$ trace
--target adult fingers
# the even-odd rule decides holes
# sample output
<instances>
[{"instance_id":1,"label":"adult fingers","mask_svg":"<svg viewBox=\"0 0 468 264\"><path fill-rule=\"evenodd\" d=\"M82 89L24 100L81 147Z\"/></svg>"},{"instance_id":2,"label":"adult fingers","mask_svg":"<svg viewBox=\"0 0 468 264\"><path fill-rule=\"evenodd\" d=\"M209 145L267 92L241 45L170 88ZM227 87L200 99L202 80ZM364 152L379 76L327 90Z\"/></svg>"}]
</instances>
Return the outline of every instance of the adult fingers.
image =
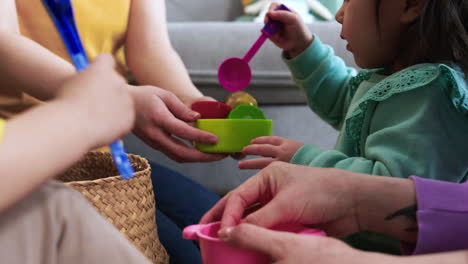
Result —
<instances>
[{"instance_id":1,"label":"adult fingers","mask_svg":"<svg viewBox=\"0 0 468 264\"><path fill-rule=\"evenodd\" d=\"M227 156L223 154L218 154L204 153L197 150L192 147L187 145L180 140L173 137L169 134L164 132L157 128L151 128L145 133L143 132L137 133L139 137L152 147L162 152L170 158L175 161L180 162L206 162L217 161L225 158Z\"/></svg>"},{"instance_id":2,"label":"adult fingers","mask_svg":"<svg viewBox=\"0 0 468 264\"><path fill-rule=\"evenodd\" d=\"M288 233L272 231L256 226L248 224L240 224L239 226L222 229L219 233L219 237L224 241L234 246L259 252L269 256L272 261L276 261L282 258L283 254L288 252L288 246L292 243L288 243L294 236Z\"/></svg>"},{"instance_id":3,"label":"adult fingers","mask_svg":"<svg viewBox=\"0 0 468 264\"><path fill-rule=\"evenodd\" d=\"M207 224L216 221L221 220L225 207L227 201L230 195L230 193L228 193L228 194L215 204L212 209L205 213L205 215L201 218L200 223L201 224ZM237 223L228 223L229 226L233 226Z\"/></svg>"},{"instance_id":4,"label":"adult fingers","mask_svg":"<svg viewBox=\"0 0 468 264\"><path fill-rule=\"evenodd\" d=\"M165 106L161 106L160 108L155 111L155 117L153 120L157 126L163 129L170 134L174 135L180 138L188 140L202 143L207 144L216 144L218 139L215 135L195 128L181 120L173 116Z\"/></svg>"},{"instance_id":5,"label":"adult fingers","mask_svg":"<svg viewBox=\"0 0 468 264\"><path fill-rule=\"evenodd\" d=\"M165 104L171 113L177 118L187 122L191 122L196 120L196 119L200 118L200 114L199 113L192 110L188 107L181 101L174 94L164 90L160 89L158 89L157 94Z\"/></svg>"},{"instance_id":6,"label":"adult fingers","mask_svg":"<svg viewBox=\"0 0 468 264\"><path fill-rule=\"evenodd\" d=\"M230 193L224 205L224 209L222 218L221 223L221 228L226 227L234 225L240 223L244 213L246 209L255 204L259 201L266 201L270 199L270 197L266 197L271 193L267 191L269 188L268 183L263 176L261 171L259 173L253 176L240 186Z\"/></svg>"},{"instance_id":7,"label":"adult fingers","mask_svg":"<svg viewBox=\"0 0 468 264\"><path fill-rule=\"evenodd\" d=\"M273 227L279 224L289 222L293 220L291 214L287 214L285 208L281 205L280 201L281 197L278 196L273 198L272 200L259 209L245 217L243 221L245 223L253 224L259 226L267 228Z\"/></svg>"}]
</instances>

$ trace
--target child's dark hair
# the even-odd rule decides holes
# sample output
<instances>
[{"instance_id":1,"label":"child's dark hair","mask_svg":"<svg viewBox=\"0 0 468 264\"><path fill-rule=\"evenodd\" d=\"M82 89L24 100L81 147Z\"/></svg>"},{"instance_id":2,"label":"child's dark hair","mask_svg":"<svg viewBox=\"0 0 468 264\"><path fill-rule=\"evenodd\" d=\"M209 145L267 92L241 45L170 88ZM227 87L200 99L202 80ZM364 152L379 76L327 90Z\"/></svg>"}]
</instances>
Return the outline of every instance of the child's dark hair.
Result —
<instances>
[{"instance_id":1,"label":"child's dark hair","mask_svg":"<svg viewBox=\"0 0 468 264\"><path fill-rule=\"evenodd\" d=\"M409 56L408 66L419 63L454 63L460 67L465 73L468 73L468 0L425 0L421 15L410 27L406 35L407 45L416 44L410 48L410 54L405 54ZM380 0L378 0L377 8L380 9ZM401 44L405 47L405 43Z\"/></svg>"}]
</instances>

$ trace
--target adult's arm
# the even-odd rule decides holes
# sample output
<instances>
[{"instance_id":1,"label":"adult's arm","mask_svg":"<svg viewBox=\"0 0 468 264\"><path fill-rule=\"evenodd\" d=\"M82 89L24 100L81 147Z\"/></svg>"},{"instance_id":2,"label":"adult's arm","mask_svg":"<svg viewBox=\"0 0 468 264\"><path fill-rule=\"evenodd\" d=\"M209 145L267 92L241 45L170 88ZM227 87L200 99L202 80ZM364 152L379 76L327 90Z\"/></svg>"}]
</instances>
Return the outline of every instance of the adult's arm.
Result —
<instances>
[{"instance_id":1,"label":"adult's arm","mask_svg":"<svg viewBox=\"0 0 468 264\"><path fill-rule=\"evenodd\" d=\"M33 41L21 35L20 33L16 9L15 0L4 0L0 2L0 55L2 62L0 65L0 83L6 87L14 87L35 97L42 100L48 100L54 97L57 91L66 79L72 76L75 72L73 66L69 63Z\"/></svg>"},{"instance_id":2,"label":"adult's arm","mask_svg":"<svg viewBox=\"0 0 468 264\"><path fill-rule=\"evenodd\" d=\"M204 98L202 93L197 89L191 81L187 71L181 59L172 46L169 37L166 19L165 0L140 0L138 1L131 1L131 6L126 41L126 55L129 68L139 84L156 86L172 92L178 97L187 105Z\"/></svg>"}]
</instances>

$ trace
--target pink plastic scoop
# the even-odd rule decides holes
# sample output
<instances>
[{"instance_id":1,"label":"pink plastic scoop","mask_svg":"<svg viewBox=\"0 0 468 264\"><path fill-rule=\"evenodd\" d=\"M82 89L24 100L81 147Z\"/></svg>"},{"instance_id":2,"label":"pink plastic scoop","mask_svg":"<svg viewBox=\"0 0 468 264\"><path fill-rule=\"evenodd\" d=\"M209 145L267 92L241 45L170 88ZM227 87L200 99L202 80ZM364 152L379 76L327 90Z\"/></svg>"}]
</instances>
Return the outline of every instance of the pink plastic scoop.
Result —
<instances>
[{"instance_id":1,"label":"pink plastic scoop","mask_svg":"<svg viewBox=\"0 0 468 264\"><path fill-rule=\"evenodd\" d=\"M218 78L221 85L225 89L233 92L243 90L249 85L252 76L249 64L250 61L268 38L272 37L281 27L281 22L269 19L261 31L261 35L249 50L243 58L233 57L223 61L218 70ZM284 10L291 11L286 6L282 4L275 10Z\"/></svg>"},{"instance_id":2,"label":"pink plastic scoop","mask_svg":"<svg viewBox=\"0 0 468 264\"><path fill-rule=\"evenodd\" d=\"M203 225L194 225L184 228L183 233L183 238L191 240L195 240L199 242L202 258L204 264L271 264L271 260L265 255L254 251L233 247L222 241L218 236L218 232L220 228L220 222L214 222L214 223ZM294 233L294 234L312 236L326 236L326 234L319 230L310 228L297 224L283 224L272 228L272 230Z\"/></svg>"}]
</instances>

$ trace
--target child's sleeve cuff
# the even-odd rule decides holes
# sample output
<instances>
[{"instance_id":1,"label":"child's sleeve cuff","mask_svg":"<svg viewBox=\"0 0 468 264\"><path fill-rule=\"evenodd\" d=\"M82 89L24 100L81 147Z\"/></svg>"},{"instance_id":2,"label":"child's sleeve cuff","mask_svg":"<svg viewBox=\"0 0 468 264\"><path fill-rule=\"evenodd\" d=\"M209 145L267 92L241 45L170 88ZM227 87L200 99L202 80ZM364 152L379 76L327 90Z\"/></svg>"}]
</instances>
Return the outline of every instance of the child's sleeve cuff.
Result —
<instances>
[{"instance_id":1,"label":"child's sleeve cuff","mask_svg":"<svg viewBox=\"0 0 468 264\"><path fill-rule=\"evenodd\" d=\"M332 51L330 47L323 44L318 37L319 36L314 35L314 40L311 45L295 58L289 59L287 58L287 54L283 51L283 59L288 66L291 72L296 79L304 79L311 74Z\"/></svg>"},{"instance_id":2,"label":"child's sleeve cuff","mask_svg":"<svg viewBox=\"0 0 468 264\"><path fill-rule=\"evenodd\" d=\"M322 150L317 147L313 145L305 145L300 148L296 152L290 162L290 163L294 164L303 165L307 166L314 158L322 152Z\"/></svg>"}]
</instances>

